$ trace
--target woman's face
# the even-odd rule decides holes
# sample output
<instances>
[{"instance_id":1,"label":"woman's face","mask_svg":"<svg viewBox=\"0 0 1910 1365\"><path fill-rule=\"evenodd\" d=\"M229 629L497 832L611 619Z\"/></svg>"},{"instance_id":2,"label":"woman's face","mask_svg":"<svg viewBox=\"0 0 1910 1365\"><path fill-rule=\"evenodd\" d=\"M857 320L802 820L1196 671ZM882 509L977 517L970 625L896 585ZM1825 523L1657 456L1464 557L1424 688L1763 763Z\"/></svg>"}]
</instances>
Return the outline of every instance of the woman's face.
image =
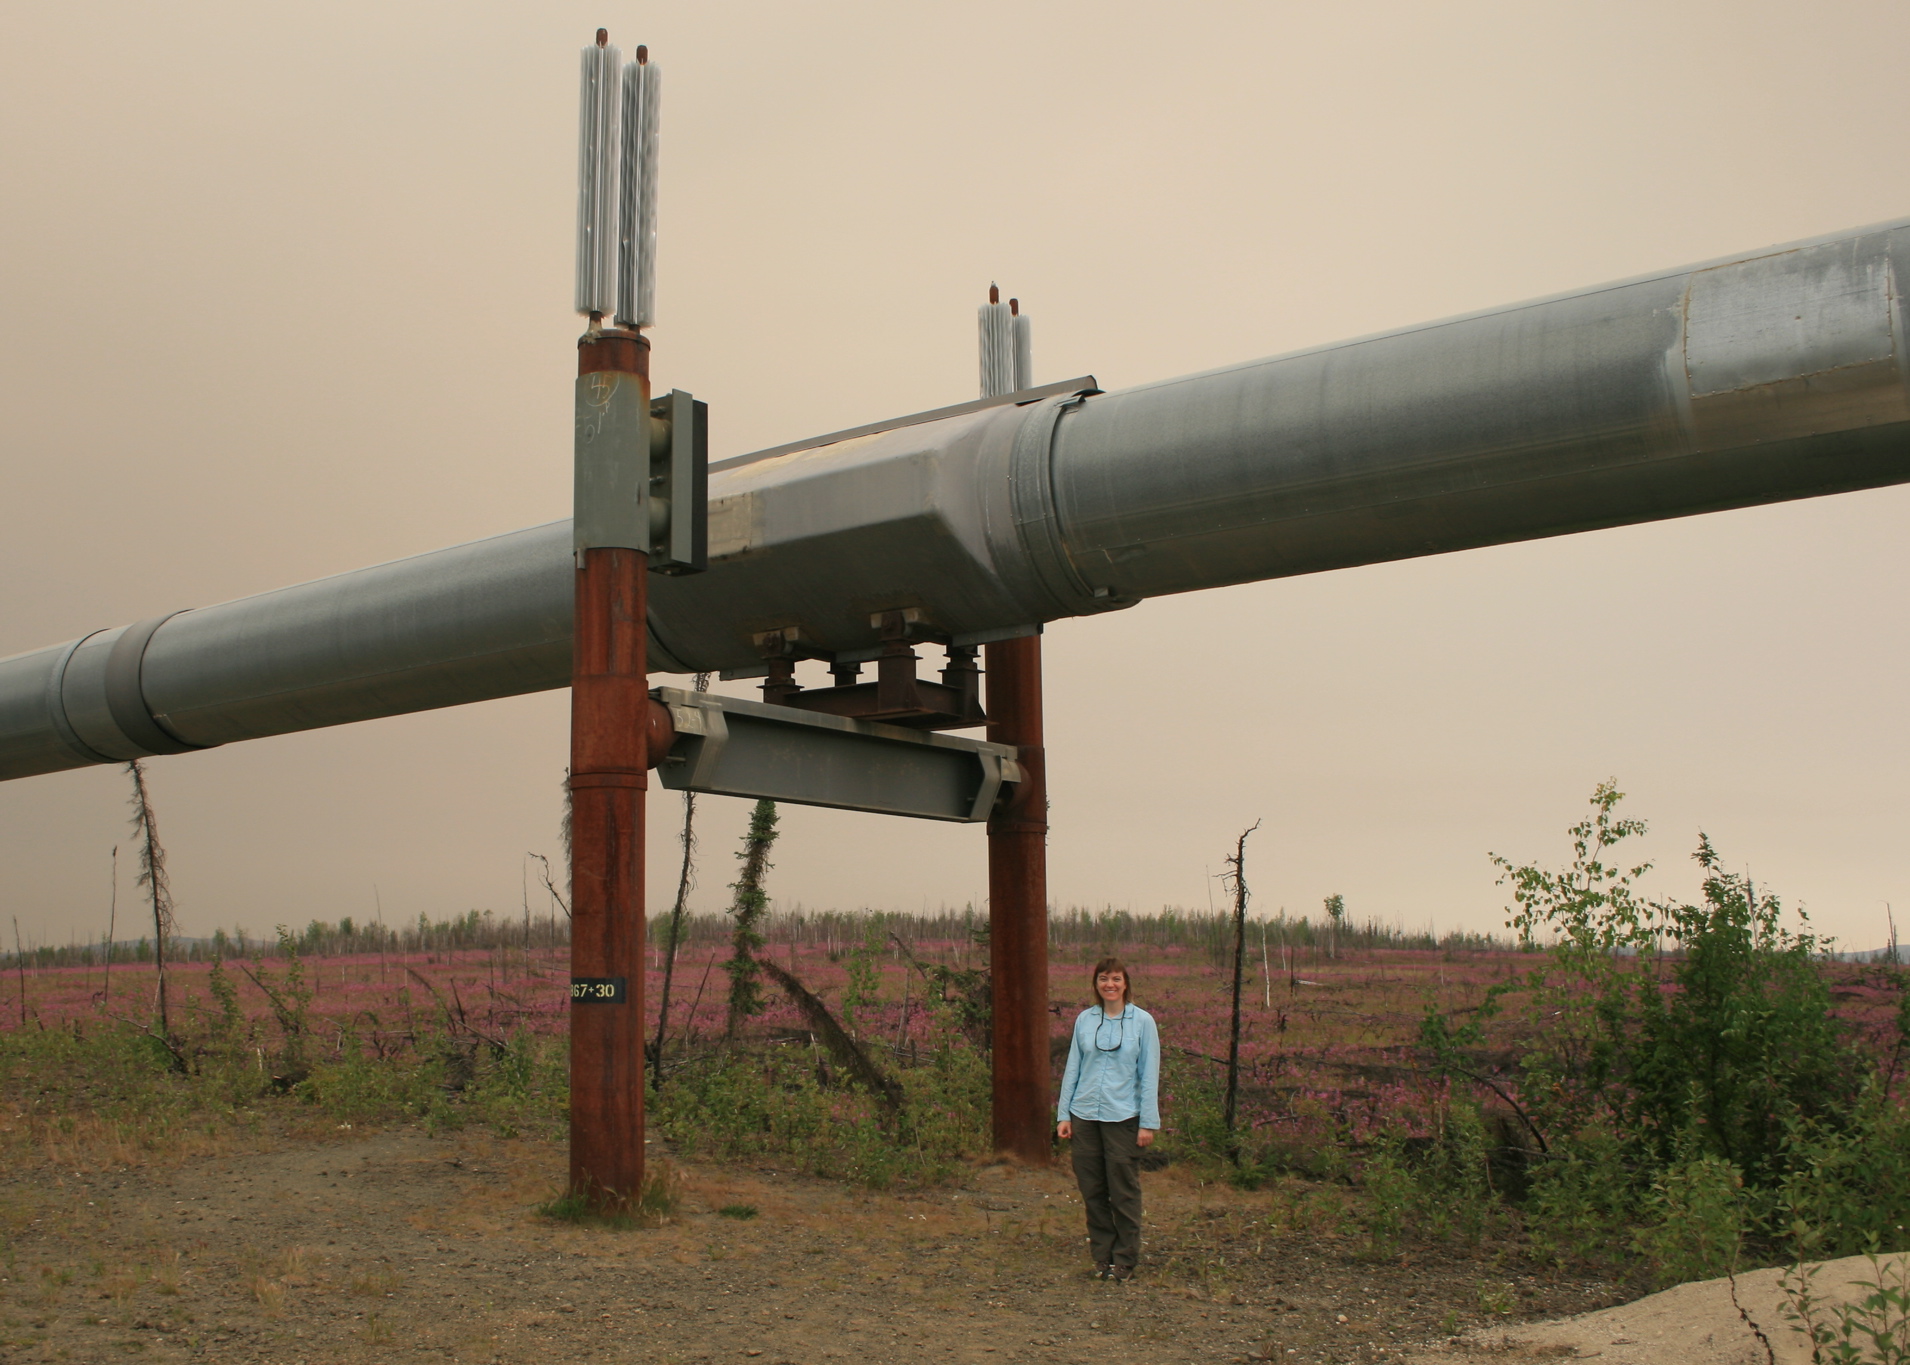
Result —
<instances>
[{"instance_id":1,"label":"woman's face","mask_svg":"<svg viewBox=\"0 0 1910 1365\"><path fill-rule=\"evenodd\" d=\"M1127 989L1125 973L1120 971L1097 973L1096 980L1096 991L1108 1007L1121 1007Z\"/></svg>"}]
</instances>

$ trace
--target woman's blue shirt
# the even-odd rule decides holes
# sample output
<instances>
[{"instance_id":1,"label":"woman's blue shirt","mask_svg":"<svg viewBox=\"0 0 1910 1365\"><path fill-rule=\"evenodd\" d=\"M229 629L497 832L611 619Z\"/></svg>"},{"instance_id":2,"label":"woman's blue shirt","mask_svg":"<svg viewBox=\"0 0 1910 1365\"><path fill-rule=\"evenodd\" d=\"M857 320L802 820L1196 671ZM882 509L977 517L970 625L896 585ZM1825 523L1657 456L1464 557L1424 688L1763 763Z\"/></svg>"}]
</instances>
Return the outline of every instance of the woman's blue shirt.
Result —
<instances>
[{"instance_id":1,"label":"woman's blue shirt","mask_svg":"<svg viewBox=\"0 0 1910 1365\"><path fill-rule=\"evenodd\" d=\"M1159 1053L1158 1034L1153 1016L1130 1003L1119 1013L1105 1015L1101 1006L1090 1007L1077 1017L1057 1109L1057 1123L1074 1118L1114 1123L1139 1116L1139 1128L1158 1131L1161 1126L1158 1104Z\"/></svg>"}]
</instances>

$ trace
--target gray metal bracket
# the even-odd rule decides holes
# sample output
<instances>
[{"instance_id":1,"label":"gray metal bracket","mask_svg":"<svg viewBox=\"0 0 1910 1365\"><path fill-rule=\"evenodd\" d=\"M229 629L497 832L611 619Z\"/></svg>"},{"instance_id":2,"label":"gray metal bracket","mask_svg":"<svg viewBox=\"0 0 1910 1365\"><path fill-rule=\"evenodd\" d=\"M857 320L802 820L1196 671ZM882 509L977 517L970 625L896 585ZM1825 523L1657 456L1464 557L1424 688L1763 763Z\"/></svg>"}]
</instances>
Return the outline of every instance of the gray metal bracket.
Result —
<instances>
[{"instance_id":1,"label":"gray metal bracket","mask_svg":"<svg viewBox=\"0 0 1910 1365\"><path fill-rule=\"evenodd\" d=\"M707 565L708 406L678 389L643 404L643 380L622 372L595 372L578 377L575 390L573 549L579 554L590 548L625 548L646 552L651 570L668 576L703 572Z\"/></svg>"},{"instance_id":2,"label":"gray metal bracket","mask_svg":"<svg viewBox=\"0 0 1910 1365\"><path fill-rule=\"evenodd\" d=\"M669 708L677 737L657 772L665 788L967 823L986 821L1005 785L1022 780L1015 747L673 688L656 688L650 694Z\"/></svg>"},{"instance_id":3,"label":"gray metal bracket","mask_svg":"<svg viewBox=\"0 0 1910 1365\"><path fill-rule=\"evenodd\" d=\"M682 390L673 390L651 402L649 512L651 532L650 570L668 575L699 573L707 568L708 482L708 405Z\"/></svg>"}]
</instances>

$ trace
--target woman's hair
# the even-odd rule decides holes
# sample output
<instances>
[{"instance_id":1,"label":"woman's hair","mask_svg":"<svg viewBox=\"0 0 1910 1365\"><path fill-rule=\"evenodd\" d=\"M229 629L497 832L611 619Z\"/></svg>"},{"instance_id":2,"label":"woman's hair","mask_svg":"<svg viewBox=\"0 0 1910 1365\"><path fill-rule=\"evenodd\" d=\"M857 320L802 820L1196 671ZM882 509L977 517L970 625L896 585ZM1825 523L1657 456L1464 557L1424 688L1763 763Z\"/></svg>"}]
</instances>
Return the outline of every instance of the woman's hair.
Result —
<instances>
[{"instance_id":1,"label":"woman's hair","mask_svg":"<svg viewBox=\"0 0 1910 1365\"><path fill-rule=\"evenodd\" d=\"M1116 956L1107 956L1098 961L1094 967L1090 977L1091 1004L1099 1006L1103 1003L1098 990L1098 980L1101 975L1114 972L1121 972L1124 981L1123 1000L1124 1007L1130 1001L1133 982L1131 974L1123 961Z\"/></svg>"}]
</instances>

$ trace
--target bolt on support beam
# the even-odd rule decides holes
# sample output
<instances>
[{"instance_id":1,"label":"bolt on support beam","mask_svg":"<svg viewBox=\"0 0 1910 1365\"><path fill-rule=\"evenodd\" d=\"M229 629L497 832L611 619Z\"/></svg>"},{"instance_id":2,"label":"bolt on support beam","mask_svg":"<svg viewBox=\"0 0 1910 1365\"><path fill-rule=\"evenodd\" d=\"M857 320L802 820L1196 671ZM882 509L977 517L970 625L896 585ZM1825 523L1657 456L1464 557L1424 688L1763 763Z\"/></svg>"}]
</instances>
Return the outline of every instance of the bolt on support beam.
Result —
<instances>
[{"instance_id":1,"label":"bolt on support beam","mask_svg":"<svg viewBox=\"0 0 1910 1365\"><path fill-rule=\"evenodd\" d=\"M572 1193L604 1213L625 1209L640 1196L643 1180L644 801L648 763L647 594L649 434L649 342L634 331L610 330L588 332L580 341L577 391L575 588L570 764L572 940L569 1185Z\"/></svg>"}]
</instances>

